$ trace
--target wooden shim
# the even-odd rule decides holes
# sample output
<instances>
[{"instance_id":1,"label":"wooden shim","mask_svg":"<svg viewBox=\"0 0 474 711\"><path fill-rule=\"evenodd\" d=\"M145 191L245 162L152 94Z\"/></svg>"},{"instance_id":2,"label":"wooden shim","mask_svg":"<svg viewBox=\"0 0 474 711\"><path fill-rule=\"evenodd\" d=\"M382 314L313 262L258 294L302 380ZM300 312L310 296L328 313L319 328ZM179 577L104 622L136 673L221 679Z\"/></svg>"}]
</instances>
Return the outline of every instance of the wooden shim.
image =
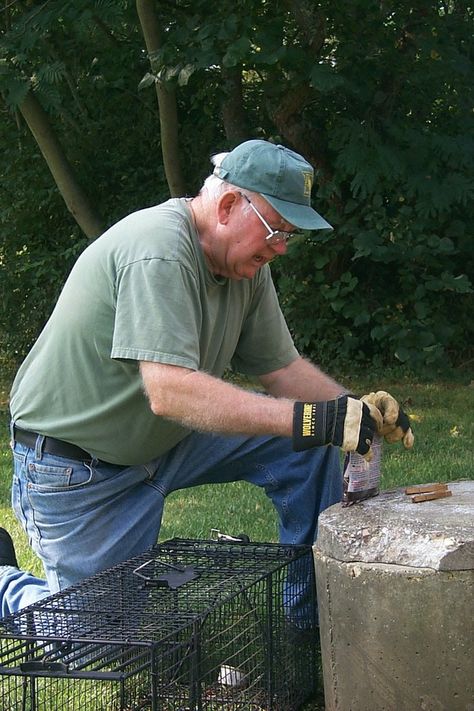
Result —
<instances>
[{"instance_id":1,"label":"wooden shim","mask_svg":"<svg viewBox=\"0 0 474 711\"><path fill-rule=\"evenodd\" d=\"M411 497L413 503L416 503L449 497L452 495L452 491L448 490L440 490L434 492L415 495Z\"/></svg>"},{"instance_id":2,"label":"wooden shim","mask_svg":"<svg viewBox=\"0 0 474 711\"><path fill-rule=\"evenodd\" d=\"M445 491L448 489L448 485L445 483L434 483L432 484L416 485L405 488L405 494L409 495L414 494L424 493L438 491Z\"/></svg>"}]
</instances>

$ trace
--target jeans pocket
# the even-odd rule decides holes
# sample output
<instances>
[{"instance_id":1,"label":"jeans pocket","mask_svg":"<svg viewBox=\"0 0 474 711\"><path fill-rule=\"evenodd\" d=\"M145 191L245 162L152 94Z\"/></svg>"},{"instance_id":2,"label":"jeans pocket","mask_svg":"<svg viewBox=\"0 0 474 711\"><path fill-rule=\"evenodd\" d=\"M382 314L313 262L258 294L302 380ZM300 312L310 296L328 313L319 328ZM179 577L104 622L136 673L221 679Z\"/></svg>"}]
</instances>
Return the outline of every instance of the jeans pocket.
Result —
<instances>
[{"instance_id":1,"label":"jeans pocket","mask_svg":"<svg viewBox=\"0 0 474 711\"><path fill-rule=\"evenodd\" d=\"M84 463L71 464L67 466L60 466L56 464L36 461L30 461L27 466L27 471L26 475L29 489L40 491L60 491L66 489L72 489L84 486L91 482L92 478L92 469Z\"/></svg>"}]
</instances>

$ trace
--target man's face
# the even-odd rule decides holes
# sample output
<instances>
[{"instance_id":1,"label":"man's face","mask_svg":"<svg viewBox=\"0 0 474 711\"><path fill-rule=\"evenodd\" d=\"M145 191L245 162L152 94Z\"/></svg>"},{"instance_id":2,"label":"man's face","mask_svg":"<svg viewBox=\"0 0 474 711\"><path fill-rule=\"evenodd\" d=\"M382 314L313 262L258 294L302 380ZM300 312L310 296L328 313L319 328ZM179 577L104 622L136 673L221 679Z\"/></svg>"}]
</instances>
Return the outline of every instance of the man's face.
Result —
<instances>
[{"instance_id":1,"label":"man's face","mask_svg":"<svg viewBox=\"0 0 474 711\"><path fill-rule=\"evenodd\" d=\"M252 209L248 199L241 192L232 191L232 201L229 193L225 193L223 202L224 210L216 230L216 237L210 257L213 273L233 279L251 279L260 268L277 256L285 254L288 249L285 240L275 243L270 240L265 240L270 231L265 225L261 218L265 221L272 230L282 230L291 233L292 225L288 223L259 195L252 197L252 204L256 210Z\"/></svg>"}]
</instances>

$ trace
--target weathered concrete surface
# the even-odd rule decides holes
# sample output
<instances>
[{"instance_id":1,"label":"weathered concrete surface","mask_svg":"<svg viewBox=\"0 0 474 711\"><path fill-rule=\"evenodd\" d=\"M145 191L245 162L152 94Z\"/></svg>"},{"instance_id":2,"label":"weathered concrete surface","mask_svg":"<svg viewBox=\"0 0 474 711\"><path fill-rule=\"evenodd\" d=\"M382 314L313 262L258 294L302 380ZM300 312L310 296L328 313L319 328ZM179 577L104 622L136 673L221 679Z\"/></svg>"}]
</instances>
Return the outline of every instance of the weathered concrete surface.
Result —
<instances>
[{"instance_id":1,"label":"weathered concrete surface","mask_svg":"<svg viewBox=\"0 0 474 711\"><path fill-rule=\"evenodd\" d=\"M325 511L320 519L317 545L319 549L342 561L382 562L419 567L429 567L439 570L474 570L474 481L462 481L448 484L453 496L444 499L414 504L402 489L382 492L379 496L343 510L338 504Z\"/></svg>"},{"instance_id":2,"label":"weathered concrete surface","mask_svg":"<svg viewBox=\"0 0 474 711\"><path fill-rule=\"evenodd\" d=\"M402 489L383 493L378 497L345 509L337 504L322 514L319 521L319 537L314 549L319 605L326 711L474 711L474 480L449 484L452 497L414 505Z\"/></svg>"}]
</instances>

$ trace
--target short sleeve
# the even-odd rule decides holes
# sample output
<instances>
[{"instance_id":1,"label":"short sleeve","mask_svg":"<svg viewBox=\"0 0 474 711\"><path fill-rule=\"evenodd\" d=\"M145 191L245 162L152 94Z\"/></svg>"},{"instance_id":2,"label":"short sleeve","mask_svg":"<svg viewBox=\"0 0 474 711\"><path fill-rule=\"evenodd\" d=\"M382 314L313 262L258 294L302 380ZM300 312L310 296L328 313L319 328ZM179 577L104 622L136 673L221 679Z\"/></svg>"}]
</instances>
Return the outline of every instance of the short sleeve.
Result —
<instances>
[{"instance_id":1,"label":"short sleeve","mask_svg":"<svg viewBox=\"0 0 474 711\"><path fill-rule=\"evenodd\" d=\"M201 317L197 284L193 274L177 261L158 258L151 258L137 261L122 267L116 277L116 309L111 354L111 358L153 361L195 369L199 367L199 336Z\"/></svg>"}]
</instances>

